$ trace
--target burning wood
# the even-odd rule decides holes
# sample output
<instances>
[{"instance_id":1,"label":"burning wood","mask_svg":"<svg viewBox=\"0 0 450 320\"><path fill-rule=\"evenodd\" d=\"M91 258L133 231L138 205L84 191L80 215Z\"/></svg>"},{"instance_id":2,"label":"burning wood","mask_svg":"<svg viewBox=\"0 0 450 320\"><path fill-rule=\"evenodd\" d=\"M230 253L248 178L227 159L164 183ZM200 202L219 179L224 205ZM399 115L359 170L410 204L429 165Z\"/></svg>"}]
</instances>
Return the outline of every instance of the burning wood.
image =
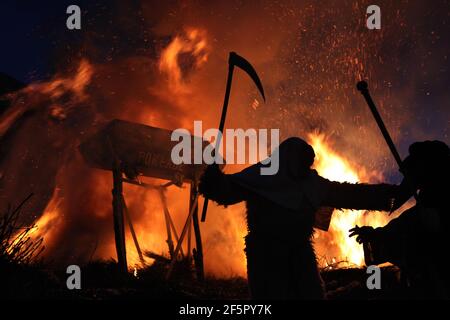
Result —
<instances>
[{"instance_id":1,"label":"burning wood","mask_svg":"<svg viewBox=\"0 0 450 320\"><path fill-rule=\"evenodd\" d=\"M155 253L151 251L147 251L146 250L145 255L150 258L158 261L161 262L168 264L171 262L171 259L168 258L161 255Z\"/></svg>"}]
</instances>

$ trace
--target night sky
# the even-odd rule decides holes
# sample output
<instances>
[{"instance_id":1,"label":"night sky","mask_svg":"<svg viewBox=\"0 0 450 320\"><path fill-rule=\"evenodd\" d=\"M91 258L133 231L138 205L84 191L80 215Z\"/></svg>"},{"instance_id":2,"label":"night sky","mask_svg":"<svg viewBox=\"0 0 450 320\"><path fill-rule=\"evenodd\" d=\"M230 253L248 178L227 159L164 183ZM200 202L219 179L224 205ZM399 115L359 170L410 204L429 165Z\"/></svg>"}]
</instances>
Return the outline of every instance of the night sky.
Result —
<instances>
[{"instance_id":1,"label":"night sky","mask_svg":"<svg viewBox=\"0 0 450 320\"><path fill-rule=\"evenodd\" d=\"M99 51L98 56L91 52L87 53L92 61L102 62L108 53L108 49L119 41L121 49L114 54L121 54L125 51L137 48L136 42L130 41L130 35L121 38L121 21L125 12L119 7L123 5L132 12L131 19L136 18L136 13L141 1L70 1L66 0L56 1L13 1L7 0L0 2L0 32L3 45L0 54L0 71L27 83L36 80L43 80L47 79L56 72L64 68L67 59L75 53L83 54L80 49L92 32L106 34L102 41L97 41L95 45ZM67 30L66 25L66 20L69 15L66 12L67 6L77 4L82 10L82 30Z\"/></svg>"},{"instance_id":2,"label":"night sky","mask_svg":"<svg viewBox=\"0 0 450 320\"><path fill-rule=\"evenodd\" d=\"M10 75L22 81L27 82L33 79L43 79L53 72L54 66L49 58L55 49L55 40L52 36L54 29L60 26L59 30L64 31L65 21L65 10L72 1L11 1L7 0L0 3L0 32L3 45L0 54L1 60L0 67L1 71ZM69 32L65 32L67 36L70 36Z\"/></svg>"}]
</instances>

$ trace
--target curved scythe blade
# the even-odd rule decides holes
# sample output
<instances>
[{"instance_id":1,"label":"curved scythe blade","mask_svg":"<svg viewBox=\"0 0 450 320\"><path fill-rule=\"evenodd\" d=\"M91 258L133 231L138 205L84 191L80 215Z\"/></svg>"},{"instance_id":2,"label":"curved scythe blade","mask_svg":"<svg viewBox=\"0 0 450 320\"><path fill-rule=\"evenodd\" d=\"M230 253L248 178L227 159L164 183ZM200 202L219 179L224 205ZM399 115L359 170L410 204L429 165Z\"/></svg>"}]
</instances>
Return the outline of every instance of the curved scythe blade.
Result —
<instances>
[{"instance_id":1,"label":"curved scythe blade","mask_svg":"<svg viewBox=\"0 0 450 320\"><path fill-rule=\"evenodd\" d=\"M224 101L221 118L219 126L219 131L223 132L228 105L231 89L231 85L233 74L234 66L238 67L247 73L253 81L257 87L265 102L265 96L263 87L259 77L256 72L252 65L245 59L234 52L230 52L228 61L229 65L228 75ZM208 205L208 199L206 197L203 205L201 221L204 222L206 218L206 214ZM216 142L216 147L219 147L220 145L222 135L218 135Z\"/></svg>"},{"instance_id":2,"label":"curved scythe blade","mask_svg":"<svg viewBox=\"0 0 450 320\"><path fill-rule=\"evenodd\" d=\"M236 53L234 52L230 52L229 59L229 64L232 65L237 66L248 74L255 84L260 92L262 96L264 101L265 101L265 96L263 87L260 79L256 71L250 63L244 58L240 56Z\"/></svg>"}]
</instances>

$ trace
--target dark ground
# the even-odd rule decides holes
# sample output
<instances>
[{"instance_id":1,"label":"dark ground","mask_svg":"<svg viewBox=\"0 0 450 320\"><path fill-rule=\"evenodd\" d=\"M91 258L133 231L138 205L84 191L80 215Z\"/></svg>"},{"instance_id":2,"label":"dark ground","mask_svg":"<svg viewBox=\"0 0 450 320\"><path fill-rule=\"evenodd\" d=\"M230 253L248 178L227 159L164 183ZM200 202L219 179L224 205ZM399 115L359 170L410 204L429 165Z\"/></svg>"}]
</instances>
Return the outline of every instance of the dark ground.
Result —
<instances>
[{"instance_id":1,"label":"dark ground","mask_svg":"<svg viewBox=\"0 0 450 320\"><path fill-rule=\"evenodd\" d=\"M202 282L197 281L193 271L183 266L177 266L170 281L165 280L166 265L158 263L144 269L139 269L136 277L132 272L125 276L118 274L115 261L97 261L81 267L82 290L68 290L65 283L68 276L64 270L52 270L42 264L36 264L24 266L11 264L3 261L0 265L0 277L1 289L0 296L7 299L22 299L109 300L159 299L168 300L245 300L249 299L246 280L242 278L216 279L208 277ZM370 300L403 299L408 298L408 292L400 286L398 269L394 267L383 267L382 272L382 288L378 290L368 290L366 286L367 275L364 269L358 269L354 268L323 271L322 276L326 285L329 300Z\"/></svg>"}]
</instances>

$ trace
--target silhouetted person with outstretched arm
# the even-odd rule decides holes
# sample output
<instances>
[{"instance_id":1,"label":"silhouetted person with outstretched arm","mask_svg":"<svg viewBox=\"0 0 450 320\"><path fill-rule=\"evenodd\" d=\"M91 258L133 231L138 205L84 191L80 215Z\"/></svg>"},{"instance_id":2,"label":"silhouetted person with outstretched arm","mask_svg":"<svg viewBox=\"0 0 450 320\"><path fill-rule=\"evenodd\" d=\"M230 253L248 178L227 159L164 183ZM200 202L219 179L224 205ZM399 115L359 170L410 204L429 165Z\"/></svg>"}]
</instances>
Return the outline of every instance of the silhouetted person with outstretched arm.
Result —
<instances>
[{"instance_id":1,"label":"silhouetted person with outstretched arm","mask_svg":"<svg viewBox=\"0 0 450 320\"><path fill-rule=\"evenodd\" d=\"M405 211L398 217L389 222L386 226L380 228L364 227L356 227L350 230L350 236L356 236L359 243L365 244L366 264L377 264L390 262L401 268L404 281L410 288L413 297L422 298L450 298L450 276L448 271L449 261L450 229L450 149L444 142L438 141L415 142L410 146L408 157L404 160L402 169L405 175L402 185L408 185L411 191L419 190L416 205Z\"/></svg>"},{"instance_id":2,"label":"silhouetted person with outstretched arm","mask_svg":"<svg viewBox=\"0 0 450 320\"><path fill-rule=\"evenodd\" d=\"M216 165L209 166L202 177L199 186L200 193L222 205L232 205L246 200L247 212L248 235L245 237L248 279L251 297L255 299L324 299L324 292L312 244L313 227L315 220L315 212L322 206L338 208L377 210L390 210L392 201L399 191L399 187L384 184L376 185L341 183L330 181L318 175L316 171L311 169L315 156L313 148L302 139L293 137L282 142L278 148L279 162L279 171L274 175L261 175L260 169L265 165L259 163L251 166L236 174L223 174Z\"/></svg>"}]
</instances>

